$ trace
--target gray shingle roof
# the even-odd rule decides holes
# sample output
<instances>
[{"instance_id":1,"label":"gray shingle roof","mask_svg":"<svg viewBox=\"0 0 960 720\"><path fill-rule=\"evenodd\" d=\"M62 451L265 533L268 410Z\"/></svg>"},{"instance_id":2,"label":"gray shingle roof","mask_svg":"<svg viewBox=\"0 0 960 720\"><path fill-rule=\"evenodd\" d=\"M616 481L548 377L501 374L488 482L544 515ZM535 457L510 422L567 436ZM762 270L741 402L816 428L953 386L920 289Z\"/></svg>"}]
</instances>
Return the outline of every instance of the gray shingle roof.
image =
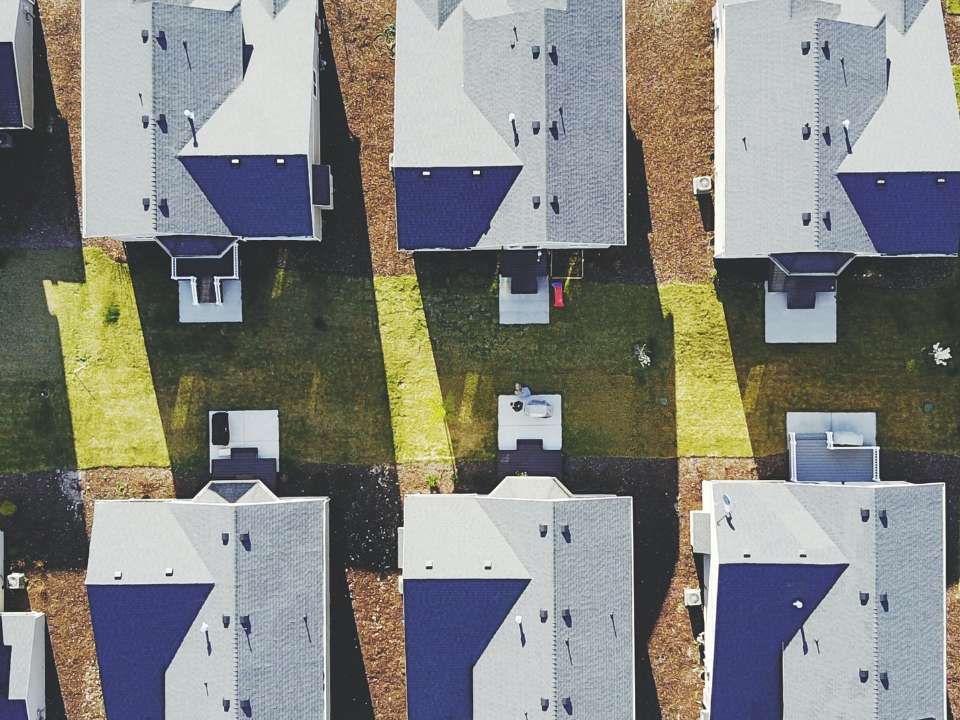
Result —
<instances>
[{"instance_id":1,"label":"gray shingle roof","mask_svg":"<svg viewBox=\"0 0 960 720\"><path fill-rule=\"evenodd\" d=\"M945 718L944 493L943 484L917 485L881 482L851 485L742 481L704 483L704 509L710 516L711 549L707 580L706 669L714 676L713 659L723 649L713 647L714 628L724 620L715 614L720 594L738 590L716 585L721 564L819 565L847 565L836 582L783 650L782 693L784 717L871 717L887 719L911 717ZM731 522L724 522L724 494L730 500ZM767 632L762 618L757 618L755 633ZM709 682L704 695L709 705L712 689ZM866 681L860 677L861 668L869 672Z\"/></svg>"},{"instance_id":2,"label":"gray shingle roof","mask_svg":"<svg viewBox=\"0 0 960 720\"><path fill-rule=\"evenodd\" d=\"M526 587L477 661L473 673L473 716L476 720L511 717L562 717L563 698L570 698L577 717L625 719L634 717L632 505L629 497L572 495L554 478L506 478L490 495L410 495L405 499L402 556L403 580L493 579L530 579ZM525 645L518 644L516 617L529 618L524 624ZM541 710L540 698L550 698L549 715ZM548 619L538 620L541 610L548 610Z\"/></svg>"},{"instance_id":3,"label":"gray shingle roof","mask_svg":"<svg viewBox=\"0 0 960 720\"><path fill-rule=\"evenodd\" d=\"M960 128L939 2L920 0L795 0L785 3L772 0L718 0L715 18L719 25L716 53L717 99L717 256L750 257L780 252L823 251L878 252L837 173L875 172L900 173L923 171L950 172L960 170Z\"/></svg>"},{"instance_id":4,"label":"gray shingle roof","mask_svg":"<svg viewBox=\"0 0 960 720\"><path fill-rule=\"evenodd\" d=\"M475 0L399 0L397 7L397 41L394 166L398 168L434 168L522 166L521 170L477 247L625 245L625 127L623 6L621 0L570 0L564 4L542 0L515 2ZM540 196L546 208L556 194L559 213L533 208L532 197Z\"/></svg>"},{"instance_id":5,"label":"gray shingle roof","mask_svg":"<svg viewBox=\"0 0 960 720\"><path fill-rule=\"evenodd\" d=\"M209 583L214 585L165 674L167 717L197 717L198 709L213 708L222 713L221 698L229 698L234 709L247 699L258 712L269 708L268 717L327 718L328 714L329 619L327 498L277 498L258 481L248 481L249 491L237 492L240 481L223 483L227 491L219 492L219 483L211 483L192 500L105 501L96 503L86 583L91 586ZM199 639L205 623L218 651L210 653ZM234 651L223 653L218 633L228 633ZM240 616L251 617L252 631L248 638L241 625ZM228 629L223 629L222 617L232 618ZM169 578L159 570L170 567L174 573ZM97 647L101 656L110 648Z\"/></svg>"},{"instance_id":6,"label":"gray shingle roof","mask_svg":"<svg viewBox=\"0 0 960 720\"><path fill-rule=\"evenodd\" d=\"M85 236L110 235L125 239L170 234L232 236L226 222L183 165L185 157L310 156L308 162L317 162L313 84L317 40L315 30L316 2L309 0L84 0L82 11L83 55L83 203ZM244 69L244 43L255 48L248 67ZM144 211L143 198L149 198L150 208Z\"/></svg>"}]
</instances>

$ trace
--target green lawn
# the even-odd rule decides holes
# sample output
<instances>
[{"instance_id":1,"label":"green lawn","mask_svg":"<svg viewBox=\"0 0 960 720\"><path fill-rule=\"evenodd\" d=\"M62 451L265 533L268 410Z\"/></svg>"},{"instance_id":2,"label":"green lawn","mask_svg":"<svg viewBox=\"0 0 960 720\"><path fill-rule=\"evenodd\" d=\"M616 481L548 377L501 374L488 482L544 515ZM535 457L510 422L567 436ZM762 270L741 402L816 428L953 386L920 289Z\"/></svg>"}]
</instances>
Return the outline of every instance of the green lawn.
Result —
<instances>
[{"instance_id":1,"label":"green lawn","mask_svg":"<svg viewBox=\"0 0 960 720\"><path fill-rule=\"evenodd\" d=\"M415 275L376 277L374 283L382 345L384 349L384 366L389 396L391 421L397 461L401 463L422 462L451 463L455 457L445 419L445 409L424 311L421 291Z\"/></svg>"},{"instance_id":2,"label":"green lawn","mask_svg":"<svg viewBox=\"0 0 960 720\"><path fill-rule=\"evenodd\" d=\"M499 327L495 281L484 274L459 272L372 279L286 266L283 254L244 246L245 319L242 325L190 326L176 323L176 285L168 279L165 255L153 246L133 254L133 272L96 250L7 253L0 257L0 438L0 472L99 466L202 466L206 457L206 413L215 408L280 408L282 450L285 462L362 464L489 459L496 449L496 397L521 380L537 391L563 394L565 448L571 455L641 457L770 455L784 451L784 414L789 410L875 410L881 441L887 448L954 453L960 445L960 377L954 368L932 367L921 350L938 341L960 352L960 283L955 279L912 292L867 288L852 276L841 282L838 343L834 346L773 346L764 344L761 289L744 286L724 292L722 304L711 285L668 285L660 288L592 282L571 285L566 310L554 311L550 326ZM644 370L633 354L636 345L646 345L654 361Z\"/></svg>"},{"instance_id":3,"label":"green lawn","mask_svg":"<svg viewBox=\"0 0 960 720\"><path fill-rule=\"evenodd\" d=\"M283 458L299 463L325 462L370 464L391 461L393 452L371 281L338 275L272 271L262 277L245 277L245 323L232 326L187 326L176 323L176 288L161 252L136 274L136 292L126 265L115 263L96 249L87 249L82 258L78 250L7 254L0 275L0 323L7 333L0 354L0 471L10 472L59 467L202 465L207 457L206 412L215 408L280 408Z\"/></svg>"},{"instance_id":4,"label":"green lawn","mask_svg":"<svg viewBox=\"0 0 960 720\"><path fill-rule=\"evenodd\" d=\"M320 272L303 272L282 268L269 248L245 245L240 253L243 266L244 320L242 324L201 326L176 323L176 286L154 262L136 272L135 285L140 300L144 335L170 455L175 464L194 465L206 462L208 409L279 408L281 421L281 450L284 460L300 463L373 464L391 462L394 456L384 374L371 279Z\"/></svg>"},{"instance_id":5,"label":"green lawn","mask_svg":"<svg viewBox=\"0 0 960 720\"><path fill-rule=\"evenodd\" d=\"M852 276L840 280L837 345L830 346L805 345L796 347L768 345L763 342L762 290L739 289L725 296L726 320L729 328L740 393L755 456L784 451L784 415L788 410L877 411L879 442L891 449L957 453L960 446L960 380L955 359L949 368L933 366L922 350L938 341L954 349L955 356L960 348L960 286L957 278L919 290L900 291L863 287ZM708 416L721 411L704 397L701 413ZM682 312L697 313L701 301L691 297L694 306ZM714 365L714 355L704 352L700 360ZM922 404L933 401L935 410L924 414Z\"/></svg>"},{"instance_id":6,"label":"green lawn","mask_svg":"<svg viewBox=\"0 0 960 720\"><path fill-rule=\"evenodd\" d=\"M515 381L522 381L538 392L558 392L563 395L564 445L569 454L635 457L671 457L676 455L672 325L662 313L656 288L594 283L573 284L566 310L554 310L550 326L502 327L497 324L497 298L495 281L478 275L466 274L454 277L438 276L421 280L425 309L446 411L446 419L456 456L461 459L491 458L496 450L496 394L511 392ZM636 343L647 344L653 360L652 367L643 371L632 353Z\"/></svg>"},{"instance_id":7,"label":"green lawn","mask_svg":"<svg viewBox=\"0 0 960 720\"><path fill-rule=\"evenodd\" d=\"M956 15L960 14L960 0L947 0L946 5L946 11L948 14L952 14Z\"/></svg>"}]
</instances>

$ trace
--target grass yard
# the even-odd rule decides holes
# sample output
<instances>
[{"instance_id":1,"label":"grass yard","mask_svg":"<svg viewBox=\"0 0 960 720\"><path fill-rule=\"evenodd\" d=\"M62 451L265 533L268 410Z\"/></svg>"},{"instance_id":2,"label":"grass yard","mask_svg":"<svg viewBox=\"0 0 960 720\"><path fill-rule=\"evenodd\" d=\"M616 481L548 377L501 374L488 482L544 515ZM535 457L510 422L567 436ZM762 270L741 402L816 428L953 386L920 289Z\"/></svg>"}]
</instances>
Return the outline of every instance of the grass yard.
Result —
<instances>
[{"instance_id":1,"label":"grass yard","mask_svg":"<svg viewBox=\"0 0 960 720\"><path fill-rule=\"evenodd\" d=\"M64 374L64 361L57 318L49 312L44 286L54 281L65 287L82 281L84 270L79 251L18 252L0 251L0 326L4 329L0 345L0 439L0 467L4 471L26 471L43 468L72 467L76 464L69 404Z\"/></svg>"},{"instance_id":2,"label":"grass yard","mask_svg":"<svg viewBox=\"0 0 960 720\"><path fill-rule=\"evenodd\" d=\"M382 344L384 349L384 365L390 402L390 411L396 457L398 463L431 462L451 463L455 457L445 422L445 409L426 322L420 288L415 275L375 276L374 283Z\"/></svg>"},{"instance_id":3,"label":"grass yard","mask_svg":"<svg viewBox=\"0 0 960 720\"><path fill-rule=\"evenodd\" d=\"M954 15L960 15L960 0L946 0L946 13Z\"/></svg>"},{"instance_id":4,"label":"grass yard","mask_svg":"<svg viewBox=\"0 0 960 720\"><path fill-rule=\"evenodd\" d=\"M958 105L960 105L960 65L953 65L952 68L954 82L956 95L957 95ZM960 14L960 0L951 0L958 5L958 14Z\"/></svg>"},{"instance_id":5,"label":"grass yard","mask_svg":"<svg viewBox=\"0 0 960 720\"><path fill-rule=\"evenodd\" d=\"M420 277L433 354L436 362L450 436L457 459L489 459L496 450L496 394L512 392L514 382L525 382L536 392L558 392L563 395L564 447L569 454L582 456L671 457L676 455L673 373L673 339L670 319L663 317L656 288L631 285L588 283L571 286L570 310L554 311L550 326L502 327L497 324L497 292L495 279L476 274L429 273ZM634 355L635 344L646 344L652 358L652 367L643 370Z\"/></svg>"},{"instance_id":6,"label":"grass yard","mask_svg":"<svg viewBox=\"0 0 960 720\"><path fill-rule=\"evenodd\" d=\"M960 276L917 290L896 290L867 286L852 276L840 280L838 303L838 343L833 346L778 346L763 343L762 289L741 288L724 294L724 304L738 382L754 455L761 456L784 451L784 415L788 410L877 411L879 442L888 449L956 454L960 445L960 376L955 359L949 368L935 367L923 350L938 341L956 350L960 344ZM715 367L710 374L727 376L726 360L704 349L699 361ZM703 393L701 414L708 417L720 412ZM675 306L674 312L696 313L703 302L693 294L688 300L697 305L684 310ZM926 414L921 407L927 402L934 403L934 411Z\"/></svg>"},{"instance_id":7,"label":"grass yard","mask_svg":"<svg viewBox=\"0 0 960 720\"><path fill-rule=\"evenodd\" d=\"M243 246L245 317L243 325L191 326L176 323L176 285L166 277L167 257L153 245L133 249L129 268L93 248L5 253L0 278L0 318L10 334L0 350L0 432L14 441L0 443L0 470L18 472L67 467L202 467L206 457L206 412L217 408L280 408L283 456L286 462L363 464L440 462L492 459L496 446L496 396L520 381L539 391L564 395L565 447L570 455L641 458L765 456L784 452L784 414L789 410L876 410L882 444L890 449L953 453L960 447L960 377L954 368L933 367L922 351L934 342L960 347L960 282L955 278L917 291L894 291L868 286L852 277L841 283L839 343L831 348L764 344L761 289L745 284L724 291L722 304L712 285L644 285L590 282L570 286L569 309L554 312L549 327L499 327L495 280L482 273L445 273L433 268L414 275L368 278L305 270L276 248ZM642 369L634 349L645 344L653 362Z\"/></svg>"},{"instance_id":8,"label":"grass yard","mask_svg":"<svg viewBox=\"0 0 960 720\"><path fill-rule=\"evenodd\" d=\"M298 463L390 463L393 451L371 280L331 274L304 275L268 264L268 272L245 275L246 322L236 326L184 326L176 323L176 284L168 279L168 265L161 250L153 246L137 250L133 282L127 265L115 262L96 249L6 253L0 277L0 321L6 333L0 356L0 473L71 467L200 466L206 461L206 410L217 408L280 408L283 458Z\"/></svg>"},{"instance_id":9,"label":"grass yard","mask_svg":"<svg viewBox=\"0 0 960 720\"><path fill-rule=\"evenodd\" d=\"M282 462L356 464L390 463L394 458L384 374L371 279L288 268L286 252L266 245L243 245L241 252L244 305L243 324L202 326L177 324L176 285L166 275L167 260L162 250L153 245L138 247L131 257L145 340L170 457L175 466L204 465L207 455L207 411L213 409L278 408L280 412Z\"/></svg>"}]
</instances>

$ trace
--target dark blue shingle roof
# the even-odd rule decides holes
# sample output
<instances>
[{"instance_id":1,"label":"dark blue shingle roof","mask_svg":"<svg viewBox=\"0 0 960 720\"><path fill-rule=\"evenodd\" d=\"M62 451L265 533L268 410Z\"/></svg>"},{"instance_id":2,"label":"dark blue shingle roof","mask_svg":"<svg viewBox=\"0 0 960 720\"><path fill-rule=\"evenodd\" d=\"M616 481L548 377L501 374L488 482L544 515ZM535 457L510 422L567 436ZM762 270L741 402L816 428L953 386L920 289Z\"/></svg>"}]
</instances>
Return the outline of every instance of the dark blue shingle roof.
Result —
<instances>
[{"instance_id":1,"label":"dark blue shingle roof","mask_svg":"<svg viewBox=\"0 0 960 720\"><path fill-rule=\"evenodd\" d=\"M107 586L89 585L87 589L106 712L110 719L165 720L164 674L212 588L212 584L177 584L173 585L127 585Z\"/></svg>"},{"instance_id":2,"label":"dark blue shingle roof","mask_svg":"<svg viewBox=\"0 0 960 720\"><path fill-rule=\"evenodd\" d=\"M3 634L3 621L0 617L0 720L28 720L26 704L26 700L10 700L9 695L9 685L11 670L12 647L4 643Z\"/></svg>"},{"instance_id":3,"label":"dark blue shingle roof","mask_svg":"<svg viewBox=\"0 0 960 720\"><path fill-rule=\"evenodd\" d=\"M239 164L233 164L231 157L207 156L192 156L179 158L232 234L244 237L307 237L313 234L307 158L303 156L239 156Z\"/></svg>"},{"instance_id":4,"label":"dark blue shingle roof","mask_svg":"<svg viewBox=\"0 0 960 720\"><path fill-rule=\"evenodd\" d=\"M718 584L710 720L767 720L782 717L782 649L788 644L844 571L848 565L780 564L734 564L720 565ZM795 600L803 603L801 608L794 607Z\"/></svg>"},{"instance_id":5,"label":"dark blue shingle roof","mask_svg":"<svg viewBox=\"0 0 960 720\"><path fill-rule=\"evenodd\" d=\"M0 127L22 127L22 116L13 45L11 42L1 42L0 47Z\"/></svg>"},{"instance_id":6,"label":"dark blue shingle roof","mask_svg":"<svg viewBox=\"0 0 960 720\"><path fill-rule=\"evenodd\" d=\"M960 238L960 172L900 172L882 174L866 173L839 174L839 178L874 246L879 253L895 255L922 254L957 255Z\"/></svg>"},{"instance_id":7,"label":"dark blue shingle roof","mask_svg":"<svg viewBox=\"0 0 960 720\"><path fill-rule=\"evenodd\" d=\"M413 168L395 168L395 173L398 245L401 250L436 249L465 249L475 247L489 227L493 218L521 170L520 166L473 168L467 167L445 168L429 168L429 176L422 175L425 169ZM480 175L474 175L474 170L479 170Z\"/></svg>"},{"instance_id":8,"label":"dark blue shingle roof","mask_svg":"<svg viewBox=\"0 0 960 720\"><path fill-rule=\"evenodd\" d=\"M407 680L408 714L411 720L469 720L473 715L472 668L509 612L530 581L509 579L489 580L462 579L458 580L406 580L403 585Z\"/></svg>"}]
</instances>

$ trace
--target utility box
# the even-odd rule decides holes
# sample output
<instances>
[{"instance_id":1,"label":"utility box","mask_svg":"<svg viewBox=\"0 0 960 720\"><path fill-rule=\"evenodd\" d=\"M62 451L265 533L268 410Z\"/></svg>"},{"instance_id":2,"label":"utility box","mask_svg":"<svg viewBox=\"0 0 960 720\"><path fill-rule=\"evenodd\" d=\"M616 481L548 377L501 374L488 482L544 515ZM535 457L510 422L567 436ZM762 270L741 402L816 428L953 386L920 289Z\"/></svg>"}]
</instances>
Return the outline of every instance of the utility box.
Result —
<instances>
[{"instance_id":1,"label":"utility box","mask_svg":"<svg viewBox=\"0 0 960 720\"><path fill-rule=\"evenodd\" d=\"M693 191L695 196L709 195L713 189L713 182L711 176L696 176L693 180Z\"/></svg>"},{"instance_id":2,"label":"utility box","mask_svg":"<svg viewBox=\"0 0 960 720\"><path fill-rule=\"evenodd\" d=\"M25 590L27 586L27 581L26 576L22 573L12 573L7 576L7 589L13 591L18 591Z\"/></svg>"},{"instance_id":3,"label":"utility box","mask_svg":"<svg viewBox=\"0 0 960 720\"><path fill-rule=\"evenodd\" d=\"M702 594L700 588L684 588L684 603L685 607L697 607L702 606Z\"/></svg>"}]
</instances>

